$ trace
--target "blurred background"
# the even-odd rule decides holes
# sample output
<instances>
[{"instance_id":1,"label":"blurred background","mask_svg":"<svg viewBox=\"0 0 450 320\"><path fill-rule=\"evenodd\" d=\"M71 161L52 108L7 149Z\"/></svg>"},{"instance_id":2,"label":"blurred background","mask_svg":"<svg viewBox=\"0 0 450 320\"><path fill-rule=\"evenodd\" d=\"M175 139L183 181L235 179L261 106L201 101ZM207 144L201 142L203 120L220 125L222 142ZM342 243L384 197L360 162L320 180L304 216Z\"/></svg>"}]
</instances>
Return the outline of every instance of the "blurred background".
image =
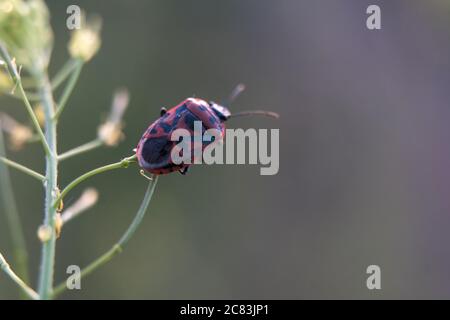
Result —
<instances>
[{"instance_id":1,"label":"blurred background","mask_svg":"<svg viewBox=\"0 0 450 320\"><path fill-rule=\"evenodd\" d=\"M450 3L445 0L406 0L386 1L346 0L148 1L128 0L70 1L48 1L56 40L50 70L53 75L68 58L67 6L73 4L103 17L102 49L85 68L59 125L59 151L65 151L95 138L97 127L108 113L114 89L124 86L130 89L131 100L126 115L125 140L116 148L104 148L63 162L60 167L60 183L63 187L83 172L130 155L147 126L158 117L160 107L171 107L191 95L216 100L224 98L238 82L246 83L247 91L231 106L233 111L265 107L281 114L281 119L245 118L230 121L229 127L280 128L280 172L274 176L259 176L259 166L196 166L185 176L174 174L161 177L146 219L120 256L82 281L82 289L65 292L63 299L173 299L450 298L450 195L450 147L450 104ZM133 167L97 176L83 184L99 189L99 204L65 227L57 244L56 283L64 279L67 265L85 266L115 243L133 218L148 184ZM41 249L35 233L43 218L43 189L23 173L11 172L14 188L29 247L34 287L36 283ZM38 143L17 152L8 150L8 157L43 172L43 153ZM381 6L382 30L370 32L366 27L366 7L372 3ZM26 111L17 100L0 97L0 110L26 122ZM381 290L369 291L366 286L366 267L373 264L381 266ZM0 249L8 259L12 249L4 214L0 212ZM0 275L0 299L17 298L17 289L4 275ZM79 187L66 198L66 206L75 201L84 188Z\"/></svg>"}]
</instances>

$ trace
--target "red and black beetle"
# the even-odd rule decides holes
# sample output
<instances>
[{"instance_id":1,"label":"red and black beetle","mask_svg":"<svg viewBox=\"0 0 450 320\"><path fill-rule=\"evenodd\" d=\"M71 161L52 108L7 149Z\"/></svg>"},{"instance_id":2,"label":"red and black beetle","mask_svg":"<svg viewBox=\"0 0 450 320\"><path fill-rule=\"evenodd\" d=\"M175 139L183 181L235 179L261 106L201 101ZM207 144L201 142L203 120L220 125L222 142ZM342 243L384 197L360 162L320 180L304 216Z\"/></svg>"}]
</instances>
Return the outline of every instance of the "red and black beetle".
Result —
<instances>
[{"instance_id":1,"label":"red and black beetle","mask_svg":"<svg viewBox=\"0 0 450 320\"><path fill-rule=\"evenodd\" d=\"M153 122L145 132L140 140L136 150L137 157L140 167L150 173L160 175L178 171L184 175L187 171L190 164L176 164L172 162L171 156L171 152L178 142L170 139L172 132L178 128L182 128L194 133L194 121L202 121L202 134L209 129L215 129L221 132L222 140L225 133L225 122L231 117L257 114L275 117L279 117L276 113L264 111L249 111L233 114L231 114L227 107L211 102L196 98L188 98L176 106L168 110L162 107L160 118ZM230 103L238 94L244 90L244 85L238 85L233 92L229 99ZM207 143L203 142L203 149L212 142Z\"/></svg>"}]
</instances>

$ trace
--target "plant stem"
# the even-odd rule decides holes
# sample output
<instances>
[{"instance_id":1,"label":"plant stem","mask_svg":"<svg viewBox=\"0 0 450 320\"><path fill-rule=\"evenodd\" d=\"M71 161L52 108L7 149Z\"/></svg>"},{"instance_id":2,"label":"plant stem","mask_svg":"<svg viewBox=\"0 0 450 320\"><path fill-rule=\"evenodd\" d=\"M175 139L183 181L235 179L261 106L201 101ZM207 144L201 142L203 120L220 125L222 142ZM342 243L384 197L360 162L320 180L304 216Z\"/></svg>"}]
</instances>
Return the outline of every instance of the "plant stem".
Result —
<instances>
[{"instance_id":1,"label":"plant stem","mask_svg":"<svg viewBox=\"0 0 450 320\"><path fill-rule=\"evenodd\" d=\"M9 170L3 164L0 168L0 184L3 201L2 202L4 207L8 225L11 234L13 247L15 265L18 271L19 276L28 282L29 278L28 261L28 256L24 232L22 227L13 190L11 179L9 174ZM3 135L0 130L0 153L1 155L5 154Z\"/></svg>"},{"instance_id":2,"label":"plant stem","mask_svg":"<svg viewBox=\"0 0 450 320\"><path fill-rule=\"evenodd\" d=\"M130 225L126 231L122 236L118 242L109 250L82 270L80 275L80 279L88 275L112 259L113 257L121 252L123 248L134 234L141 223L144 217L153 195L158 179L158 175L153 175L146 192L144 198L138 211L137 212L135 217ZM63 282L53 289L53 298L65 291L66 287L66 282Z\"/></svg>"},{"instance_id":3,"label":"plant stem","mask_svg":"<svg viewBox=\"0 0 450 320\"><path fill-rule=\"evenodd\" d=\"M56 208L52 205L58 195L57 178L58 169L57 148L56 125L54 118L55 109L53 100L51 84L50 84L47 73L45 71L37 77L37 81L41 98L41 103L43 107L45 116L46 137L51 151L46 156L46 177L45 214L44 225L52 231L50 239L42 244L42 252L38 291L41 299L49 299L51 296L51 292L53 284L53 278L55 258L55 244L56 240L55 227Z\"/></svg>"},{"instance_id":4,"label":"plant stem","mask_svg":"<svg viewBox=\"0 0 450 320\"><path fill-rule=\"evenodd\" d=\"M24 282L21 278L16 275L1 253L0 254L0 268L18 285L28 297L34 300L38 300L39 299L39 295Z\"/></svg>"},{"instance_id":5,"label":"plant stem","mask_svg":"<svg viewBox=\"0 0 450 320\"><path fill-rule=\"evenodd\" d=\"M4 157L0 156L0 162L4 163L4 164L16 169L28 175L41 181L41 182L45 182L45 177L39 173L27 167L8 159Z\"/></svg>"},{"instance_id":6,"label":"plant stem","mask_svg":"<svg viewBox=\"0 0 450 320\"><path fill-rule=\"evenodd\" d=\"M77 60L73 59L71 59L67 61L66 62L63 66L57 73L51 81L52 90L56 90L67 78L71 73L76 65Z\"/></svg>"},{"instance_id":7,"label":"plant stem","mask_svg":"<svg viewBox=\"0 0 450 320\"><path fill-rule=\"evenodd\" d=\"M81 72L83 65L83 60L79 59L74 61L75 65L73 71L63 92L58 104L57 110L54 116L54 120L57 120L60 116L63 111L70 96L73 90Z\"/></svg>"},{"instance_id":8,"label":"plant stem","mask_svg":"<svg viewBox=\"0 0 450 320\"><path fill-rule=\"evenodd\" d=\"M94 139L96 140L91 141L59 155L58 158L59 161L62 161L74 156L87 152L102 146L104 144L102 140L98 139Z\"/></svg>"},{"instance_id":9,"label":"plant stem","mask_svg":"<svg viewBox=\"0 0 450 320\"><path fill-rule=\"evenodd\" d=\"M36 131L39 136L44 148L44 150L47 156L51 153L51 149L47 140L41 128L31 105L28 99L22 84L20 75L17 69L4 45L0 41L0 51L2 55L6 62L8 71L11 77L18 88L21 96L34 126Z\"/></svg>"},{"instance_id":10,"label":"plant stem","mask_svg":"<svg viewBox=\"0 0 450 320\"><path fill-rule=\"evenodd\" d=\"M124 168L128 167L130 163L134 162L136 158L136 155L133 155L122 160L118 162L100 167L90 171L80 176L73 181L67 186L63 190L53 203L53 208L57 208L59 203L67 194L70 191L79 184L85 180L91 177L101 173L116 169Z\"/></svg>"},{"instance_id":11,"label":"plant stem","mask_svg":"<svg viewBox=\"0 0 450 320\"><path fill-rule=\"evenodd\" d=\"M49 147L49 142L47 141L45 136L42 130L31 105L22 86L21 82L19 79L18 86L19 92L21 93L23 101L24 101L27 111L31 119L37 133L40 139L42 144L43 144L44 150L47 156L52 152L50 145Z\"/></svg>"}]
</instances>

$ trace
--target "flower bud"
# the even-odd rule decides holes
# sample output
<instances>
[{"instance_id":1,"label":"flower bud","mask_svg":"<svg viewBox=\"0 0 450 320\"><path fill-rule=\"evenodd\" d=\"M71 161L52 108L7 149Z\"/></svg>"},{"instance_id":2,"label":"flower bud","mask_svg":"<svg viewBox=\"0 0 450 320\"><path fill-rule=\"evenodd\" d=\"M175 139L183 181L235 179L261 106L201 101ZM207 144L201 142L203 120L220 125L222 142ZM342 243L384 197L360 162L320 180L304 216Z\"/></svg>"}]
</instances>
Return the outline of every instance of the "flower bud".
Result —
<instances>
[{"instance_id":1,"label":"flower bud","mask_svg":"<svg viewBox=\"0 0 450 320\"><path fill-rule=\"evenodd\" d=\"M44 0L0 0L0 38L7 48L11 56L17 58L17 65L22 65L32 73L39 72L45 69L48 65L53 44L53 34L49 22L49 13Z\"/></svg>"},{"instance_id":2,"label":"flower bud","mask_svg":"<svg viewBox=\"0 0 450 320\"><path fill-rule=\"evenodd\" d=\"M101 24L99 19L97 19L87 22L83 17L81 27L80 29L75 29L72 33L68 48L70 55L74 58L80 59L85 62L91 60L93 56L97 53L100 47L101 43L100 34Z\"/></svg>"},{"instance_id":3,"label":"flower bud","mask_svg":"<svg viewBox=\"0 0 450 320\"><path fill-rule=\"evenodd\" d=\"M45 127L45 115L44 110L41 104L39 103L40 104L36 104L33 109L36 117L42 129L43 128Z\"/></svg>"},{"instance_id":4,"label":"flower bud","mask_svg":"<svg viewBox=\"0 0 450 320\"><path fill-rule=\"evenodd\" d=\"M52 236L52 230L50 226L45 225L41 225L38 229L37 234L38 237L41 242L44 243L50 240Z\"/></svg>"},{"instance_id":5,"label":"flower bud","mask_svg":"<svg viewBox=\"0 0 450 320\"><path fill-rule=\"evenodd\" d=\"M60 213L56 213L55 218L55 233L57 240L60 237L63 224L62 218Z\"/></svg>"},{"instance_id":6,"label":"flower bud","mask_svg":"<svg viewBox=\"0 0 450 320\"><path fill-rule=\"evenodd\" d=\"M30 128L22 125L17 125L9 135L10 139L11 149L15 150L16 151L21 150L24 146L33 136L33 134Z\"/></svg>"},{"instance_id":7,"label":"flower bud","mask_svg":"<svg viewBox=\"0 0 450 320\"><path fill-rule=\"evenodd\" d=\"M0 113L0 119L1 129L7 133L9 137L10 147L16 151L22 149L24 145L32 139L33 135L33 131L28 127L19 123L14 119L8 115L4 113Z\"/></svg>"},{"instance_id":8,"label":"flower bud","mask_svg":"<svg viewBox=\"0 0 450 320\"><path fill-rule=\"evenodd\" d=\"M101 141L107 146L115 146L122 140L124 136L122 132L122 127L121 123L106 122L99 127L98 132L98 136Z\"/></svg>"},{"instance_id":9,"label":"flower bud","mask_svg":"<svg viewBox=\"0 0 450 320\"><path fill-rule=\"evenodd\" d=\"M122 131L123 127L122 119L125 112L128 106L129 100L129 95L127 89L120 89L115 92L113 99L111 110L105 123L100 126L98 130L98 137L105 145L110 146L115 146L123 139L124 135Z\"/></svg>"},{"instance_id":10,"label":"flower bud","mask_svg":"<svg viewBox=\"0 0 450 320\"><path fill-rule=\"evenodd\" d=\"M61 216L61 220L62 224L64 224L71 220L75 217L82 213L90 208L95 205L98 199L99 195L97 190L92 188L87 188L83 193L77 201L68 208L64 210Z\"/></svg>"}]
</instances>

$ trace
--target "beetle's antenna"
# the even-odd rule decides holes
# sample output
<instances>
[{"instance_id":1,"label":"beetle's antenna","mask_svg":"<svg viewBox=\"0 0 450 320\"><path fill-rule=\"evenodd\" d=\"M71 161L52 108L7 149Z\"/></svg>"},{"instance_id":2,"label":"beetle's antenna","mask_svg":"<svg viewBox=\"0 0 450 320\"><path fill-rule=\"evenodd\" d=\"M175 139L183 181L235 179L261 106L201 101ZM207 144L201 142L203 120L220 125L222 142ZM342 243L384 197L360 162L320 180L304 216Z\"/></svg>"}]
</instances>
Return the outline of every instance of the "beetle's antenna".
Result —
<instances>
[{"instance_id":1,"label":"beetle's antenna","mask_svg":"<svg viewBox=\"0 0 450 320\"><path fill-rule=\"evenodd\" d=\"M235 113L230 115L229 118L245 116L258 115L270 117L278 119L280 117L279 114L274 112L261 110L255 110L253 111L246 111Z\"/></svg>"},{"instance_id":2,"label":"beetle's antenna","mask_svg":"<svg viewBox=\"0 0 450 320\"><path fill-rule=\"evenodd\" d=\"M232 114L227 118L229 118L245 116L258 115L270 117L279 119L279 114L278 114L274 112L261 110L255 110L253 111L245 111ZM240 83L233 89L225 105L226 106L228 107L245 89L246 88L244 84Z\"/></svg>"},{"instance_id":3,"label":"beetle's antenna","mask_svg":"<svg viewBox=\"0 0 450 320\"><path fill-rule=\"evenodd\" d=\"M225 106L229 107L234 100L245 90L245 85L241 83L234 88L226 101Z\"/></svg>"}]
</instances>

